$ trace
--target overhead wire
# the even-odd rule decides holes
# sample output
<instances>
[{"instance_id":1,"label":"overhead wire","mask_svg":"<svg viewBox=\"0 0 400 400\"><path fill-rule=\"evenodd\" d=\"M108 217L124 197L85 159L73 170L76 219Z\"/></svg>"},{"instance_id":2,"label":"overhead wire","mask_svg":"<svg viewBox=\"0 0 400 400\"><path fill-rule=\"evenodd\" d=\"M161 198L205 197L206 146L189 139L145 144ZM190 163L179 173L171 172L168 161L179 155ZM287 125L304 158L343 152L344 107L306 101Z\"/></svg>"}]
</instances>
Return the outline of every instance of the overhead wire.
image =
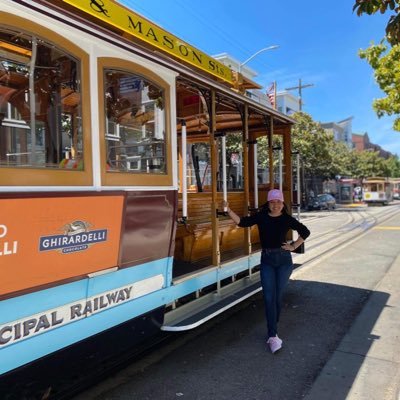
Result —
<instances>
[{"instance_id":1,"label":"overhead wire","mask_svg":"<svg viewBox=\"0 0 400 400\"><path fill-rule=\"evenodd\" d=\"M195 11L186 4L181 0L174 0L174 2L178 4L200 22L201 25L208 27L223 39L224 41L228 43L233 47L239 50L243 55L243 59L245 59L250 55L254 53L254 51L238 43L237 38L226 31L221 29L219 25L214 24L210 23L210 19ZM257 58L254 62L259 65L269 68L261 59ZM203 6L201 9L202 10L206 9Z\"/></svg>"},{"instance_id":2,"label":"overhead wire","mask_svg":"<svg viewBox=\"0 0 400 400\"><path fill-rule=\"evenodd\" d=\"M210 23L210 20L205 17L200 13L195 11L181 0L175 0L176 3L195 19L199 22L200 26L203 26L211 30L219 36L220 38L231 46L239 50L244 58L253 52L253 51L242 45L231 35L227 32L219 27L218 25ZM166 21L160 24L158 17L151 12L150 12L148 7L144 7L139 1L129 0L120 0L122 3L136 11L142 12L145 17L146 15L156 23L168 30L174 34L176 24L170 24ZM261 64L265 67L268 67L259 60L255 60L256 63ZM181 38L184 39L189 42L186 38ZM192 44L197 47L195 43Z\"/></svg>"},{"instance_id":3,"label":"overhead wire","mask_svg":"<svg viewBox=\"0 0 400 400\"><path fill-rule=\"evenodd\" d=\"M196 12L181 0L174 0L178 4L200 22L201 25L208 27L217 34L224 40L231 45L239 50L244 54L250 53L251 51L245 47L238 44L237 40L227 32L221 29L218 25L210 23L210 19L205 18L202 14Z\"/></svg>"}]
</instances>

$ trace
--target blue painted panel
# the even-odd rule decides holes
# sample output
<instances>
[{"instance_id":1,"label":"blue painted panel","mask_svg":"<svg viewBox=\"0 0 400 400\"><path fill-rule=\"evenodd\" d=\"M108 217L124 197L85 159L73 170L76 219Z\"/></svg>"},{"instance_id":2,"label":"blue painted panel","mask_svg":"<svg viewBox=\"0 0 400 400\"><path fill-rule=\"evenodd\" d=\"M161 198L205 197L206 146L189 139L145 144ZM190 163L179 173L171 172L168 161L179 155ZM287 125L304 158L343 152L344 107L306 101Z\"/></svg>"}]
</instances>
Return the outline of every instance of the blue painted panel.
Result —
<instances>
[{"instance_id":1,"label":"blue painted panel","mask_svg":"<svg viewBox=\"0 0 400 400\"><path fill-rule=\"evenodd\" d=\"M258 252L251 255L250 255L249 259L250 267L254 267L260 264L261 254L261 252Z\"/></svg>"},{"instance_id":2,"label":"blue painted panel","mask_svg":"<svg viewBox=\"0 0 400 400\"><path fill-rule=\"evenodd\" d=\"M166 293L167 298L167 303L191 293L217 282L218 268L214 268L209 271L199 275L193 277L178 283L173 284Z\"/></svg>"},{"instance_id":3,"label":"blue painted panel","mask_svg":"<svg viewBox=\"0 0 400 400\"><path fill-rule=\"evenodd\" d=\"M4 373L39 358L103 331L146 313L157 308L164 303L165 297L164 289L109 309L63 326L52 330L45 333L17 343L1 349L1 353L0 374Z\"/></svg>"},{"instance_id":4,"label":"blue painted panel","mask_svg":"<svg viewBox=\"0 0 400 400\"><path fill-rule=\"evenodd\" d=\"M241 259L234 262L229 263L229 265L224 265L222 269L221 267L219 270L219 279L222 280L226 278L230 277L249 268L249 260L250 259L246 258L245 259Z\"/></svg>"},{"instance_id":5,"label":"blue painted panel","mask_svg":"<svg viewBox=\"0 0 400 400\"><path fill-rule=\"evenodd\" d=\"M132 283L146 279L157 275L162 274L164 278L164 286L166 285L167 279L167 272L169 263L171 262L169 258L165 258L163 259L150 262L129 268L125 268L117 271L97 276L90 278L88 290L88 297Z\"/></svg>"},{"instance_id":6,"label":"blue painted panel","mask_svg":"<svg viewBox=\"0 0 400 400\"><path fill-rule=\"evenodd\" d=\"M83 280L66 284L51 288L13 298L0 301L0 324L2 324L23 318L37 313L64 305L86 297L88 279L83 279Z\"/></svg>"},{"instance_id":7,"label":"blue painted panel","mask_svg":"<svg viewBox=\"0 0 400 400\"><path fill-rule=\"evenodd\" d=\"M195 291L217 282L218 277L227 277L248 268L249 263L259 264L259 257L251 257L221 268L213 268L204 273L133 300L121 304L90 316L59 327L47 332L2 348L1 353L0 373L6 372L105 330L139 316ZM166 279L171 267L172 259L166 258L162 260L152 262L84 280L12 299L6 300L0 303L0 317L3 322L7 322L86 298L86 292L91 296L160 274ZM90 288L88 292L88 280Z\"/></svg>"},{"instance_id":8,"label":"blue painted panel","mask_svg":"<svg viewBox=\"0 0 400 400\"><path fill-rule=\"evenodd\" d=\"M0 301L0 324L2 324L23 318L29 316L79 300L85 299L86 297L122 286L128 283L139 281L155 275L162 274L166 283L166 274L167 268L171 261L168 257L165 259L154 261L138 266L123 269L115 272L94 277L90 279L86 278L79 281L70 283L12 298Z\"/></svg>"},{"instance_id":9,"label":"blue painted panel","mask_svg":"<svg viewBox=\"0 0 400 400\"><path fill-rule=\"evenodd\" d=\"M166 300L165 290L159 290L152 293L116 306L82 319L71 322L30 338L20 341L0 349L0 357L2 361L0 367L0 373L6 372L72 344L146 313L165 304ZM78 301L94 295L118 288L128 284L146 279L156 275L162 274L165 282L168 267L172 261L168 258L150 262L142 265L124 269L69 284L63 285L11 299L6 300L0 303L0 316L3 323L9 322Z\"/></svg>"}]
</instances>

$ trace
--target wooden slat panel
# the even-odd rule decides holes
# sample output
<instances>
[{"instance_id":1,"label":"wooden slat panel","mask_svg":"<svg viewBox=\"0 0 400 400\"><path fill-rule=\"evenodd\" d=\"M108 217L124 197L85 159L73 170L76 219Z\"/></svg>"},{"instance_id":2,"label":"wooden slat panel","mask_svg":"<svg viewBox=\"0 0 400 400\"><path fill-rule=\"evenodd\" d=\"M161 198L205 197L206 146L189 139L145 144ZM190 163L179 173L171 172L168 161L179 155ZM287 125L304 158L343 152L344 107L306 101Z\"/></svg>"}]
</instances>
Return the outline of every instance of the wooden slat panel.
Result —
<instances>
[{"instance_id":1,"label":"wooden slat panel","mask_svg":"<svg viewBox=\"0 0 400 400\"><path fill-rule=\"evenodd\" d=\"M211 216L212 208L212 197L210 192L203 192L201 193L188 193L188 218L185 224L178 225L176 236L175 255L176 259L189 262L193 262L197 260L211 256L213 239L212 232L212 220ZM235 249L243 248L244 241L243 228L239 228L229 217L221 216L218 220L218 242L221 251L227 251ZM229 207L239 215L243 215L244 203L244 192L228 192ZM258 242L258 232L256 227L251 229L251 236L253 244ZM182 215L182 196L179 194L178 203L178 215L180 219ZM217 192L217 196L218 204L221 205L223 196L221 192Z\"/></svg>"}]
</instances>

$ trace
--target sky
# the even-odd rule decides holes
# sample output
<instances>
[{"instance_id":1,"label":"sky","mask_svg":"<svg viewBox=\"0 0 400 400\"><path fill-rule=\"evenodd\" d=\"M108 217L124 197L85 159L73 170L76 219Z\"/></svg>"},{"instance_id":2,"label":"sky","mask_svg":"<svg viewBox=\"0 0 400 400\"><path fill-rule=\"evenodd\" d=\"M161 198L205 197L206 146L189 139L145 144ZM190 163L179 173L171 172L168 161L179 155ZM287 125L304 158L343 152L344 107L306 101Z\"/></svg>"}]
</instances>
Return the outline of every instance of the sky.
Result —
<instances>
[{"instance_id":1,"label":"sky","mask_svg":"<svg viewBox=\"0 0 400 400\"><path fill-rule=\"evenodd\" d=\"M367 62L359 58L358 51L369 47L372 42L379 43L384 35L389 13L358 17L352 10L354 0L337 0L330 2L322 0L274 0L202 0L198 1L172 0L118 0L123 4L210 56L225 52L242 63L262 48L278 44L278 49L261 52L246 64L259 74L253 79L265 89L276 80L278 91L298 85L300 78L303 85L310 84L314 85L302 90L303 110L317 122L337 122L353 116L352 125L353 133L363 134L367 132L371 142L400 157L400 133L392 129L393 117L378 118L372 107L373 100L385 96L374 81L374 72ZM298 91L292 93L297 96Z\"/></svg>"}]
</instances>

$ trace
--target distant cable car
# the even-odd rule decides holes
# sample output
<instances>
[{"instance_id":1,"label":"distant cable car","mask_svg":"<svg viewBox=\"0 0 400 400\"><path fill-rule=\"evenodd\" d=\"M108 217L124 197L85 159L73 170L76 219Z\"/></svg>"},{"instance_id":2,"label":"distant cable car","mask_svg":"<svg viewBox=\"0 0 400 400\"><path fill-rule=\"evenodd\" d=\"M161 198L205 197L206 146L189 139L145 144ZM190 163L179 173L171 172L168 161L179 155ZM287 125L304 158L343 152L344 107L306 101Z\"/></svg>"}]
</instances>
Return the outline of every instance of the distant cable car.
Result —
<instances>
[{"instance_id":1,"label":"distant cable car","mask_svg":"<svg viewBox=\"0 0 400 400\"><path fill-rule=\"evenodd\" d=\"M400 178L392 178L391 181L393 185L393 199L396 200L400 200Z\"/></svg>"},{"instance_id":2,"label":"distant cable car","mask_svg":"<svg viewBox=\"0 0 400 400\"><path fill-rule=\"evenodd\" d=\"M371 177L363 180L363 201L369 204L379 204L386 205L393 200L393 185L391 181L387 178L377 177Z\"/></svg>"}]
</instances>

